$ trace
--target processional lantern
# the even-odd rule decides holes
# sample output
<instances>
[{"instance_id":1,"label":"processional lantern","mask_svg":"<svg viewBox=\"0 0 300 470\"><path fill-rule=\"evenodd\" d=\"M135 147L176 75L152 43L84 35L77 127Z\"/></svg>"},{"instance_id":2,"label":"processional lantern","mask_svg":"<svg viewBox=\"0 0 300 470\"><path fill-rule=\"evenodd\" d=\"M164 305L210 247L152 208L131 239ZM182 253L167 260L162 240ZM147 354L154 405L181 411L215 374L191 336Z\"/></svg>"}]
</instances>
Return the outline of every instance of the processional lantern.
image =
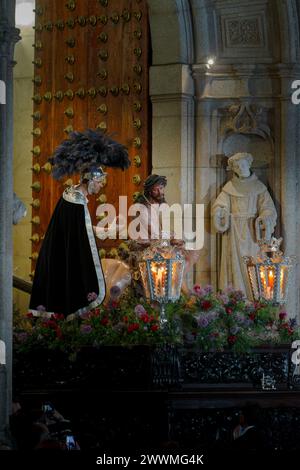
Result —
<instances>
[{"instance_id":1,"label":"processional lantern","mask_svg":"<svg viewBox=\"0 0 300 470\"><path fill-rule=\"evenodd\" d=\"M180 296L185 264L185 258L179 249L170 245L170 240L164 239L155 243L148 249L143 252L139 263L139 267L146 296L151 302L158 302L160 305L160 323L163 328L167 322L165 310L165 305L170 302L175 302Z\"/></svg>"},{"instance_id":2,"label":"processional lantern","mask_svg":"<svg viewBox=\"0 0 300 470\"><path fill-rule=\"evenodd\" d=\"M259 242L260 250L259 254L255 257L245 256L244 260L246 264L253 296L255 300L263 299L271 302L275 304L284 304L287 300L289 283L291 278L291 273L295 263L295 257L291 256L284 256L279 248L283 238L277 239L273 236L270 240L263 240Z\"/></svg>"}]
</instances>

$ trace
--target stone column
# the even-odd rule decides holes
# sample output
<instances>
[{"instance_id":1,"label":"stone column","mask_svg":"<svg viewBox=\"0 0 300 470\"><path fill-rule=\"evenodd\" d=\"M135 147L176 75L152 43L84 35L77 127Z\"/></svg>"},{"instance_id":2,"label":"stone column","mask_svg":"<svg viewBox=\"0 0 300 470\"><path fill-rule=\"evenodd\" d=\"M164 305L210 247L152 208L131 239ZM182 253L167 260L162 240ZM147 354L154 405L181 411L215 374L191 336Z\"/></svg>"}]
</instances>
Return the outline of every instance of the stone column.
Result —
<instances>
[{"instance_id":1,"label":"stone column","mask_svg":"<svg viewBox=\"0 0 300 470\"><path fill-rule=\"evenodd\" d=\"M195 176L194 115L194 86L191 74L190 66L179 64L152 66L150 70L150 94L153 107L152 136L152 153L153 173L160 174L167 176L168 181L166 193L167 204L180 204L183 210L184 204L193 204L195 199ZM189 273L188 285L193 283L193 274ZM181 217L178 223L182 222Z\"/></svg>"},{"instance_id":2,"label":"stone column","mask_svg":"<svg viewBox=\"0 0 300 470\"><path fill-rule=\"evenodd\" d=\"M6 373L1 372L0 393L1 410L0 421L0 439L6 438L9 414L10 414L12 389L11 383L12 369L12 313L13 309L12 300L12 218L13 196L13 174L12 170L13 148L13 58L15 43L20 39L19 30L15 28L15 0L0 0L0 79L6 84L6 104L0 105L0 293L0 339L4 341L6 346Z\"/></svg>"}]
</instances>

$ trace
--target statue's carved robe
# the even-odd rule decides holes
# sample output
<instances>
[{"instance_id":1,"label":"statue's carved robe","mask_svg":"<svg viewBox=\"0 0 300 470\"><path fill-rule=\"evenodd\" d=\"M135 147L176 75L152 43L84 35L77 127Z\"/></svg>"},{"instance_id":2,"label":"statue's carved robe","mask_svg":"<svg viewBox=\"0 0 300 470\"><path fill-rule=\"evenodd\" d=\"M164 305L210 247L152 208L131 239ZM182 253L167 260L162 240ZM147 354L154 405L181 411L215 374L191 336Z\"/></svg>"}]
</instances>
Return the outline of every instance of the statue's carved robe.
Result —
<instances>
[{"instance_id":1,"label":"statue's carved robe","mask_svg":"<svg viewBox=\"0 0 300 470\"><path fill-rule=\"evenodd\" d=\"M235 288L243 291L249 299L253 299L250 286L246 266L243 260L243 256L257 256L259 248L257 242L255 226L255 221L258 216L265 217L273 233L276 223L277 215L275 207L270 195L265 185L257 179L256 175L252 174L250 177L243 180L235 176L229 182L225 184L221 192L212 207L212 215L219 208L225 209L229 215L229 229L222 234L221 251L221 265L219 283L219 287L223 289L231 285Z\"/></svg>"}]
</instances>

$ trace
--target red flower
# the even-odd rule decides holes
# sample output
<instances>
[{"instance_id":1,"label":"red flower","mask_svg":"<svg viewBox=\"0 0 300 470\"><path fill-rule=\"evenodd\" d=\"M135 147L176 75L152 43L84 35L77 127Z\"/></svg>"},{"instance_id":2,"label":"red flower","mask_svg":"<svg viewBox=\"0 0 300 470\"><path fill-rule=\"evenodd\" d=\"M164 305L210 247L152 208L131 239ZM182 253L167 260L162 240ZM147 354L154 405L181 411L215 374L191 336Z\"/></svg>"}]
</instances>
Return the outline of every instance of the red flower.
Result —
<instances>
[{"instance_id":1,"label":"red flower","mask_svg":"<svg viewBox=\"0 0 300 470\"><path fill-rule=\"evenodd\" d=\"M100 310L99 308L96 308L93 313L93 316L96 317L100 316L101 311Z\"/></svg>"},{"instance_id":2,"label":"red flower","mask_svg":"<svg viewBox=\"0 0 300 470\"><path fill-rule=\"evenodd\" d=\"M28 317L26 318L34 318L34 314L33 316L32 312L28 312L26 316Z\"/></svg>"},{"instance_id":3,"label":"red flower","mask_svg":"<svg viewBox=\"0 0 300 470\"><path fill-rule=\"evenodd\" d=\"M52 315L53 319L58 321L60 320L64 320L64 315L62 314L56 313Z\"/></svg>"},{"instance_id":4,"label":"red flower","mask_svg":"<svg viewBox=\"0 0 300 470\"><path fill-rule=\"evenodd\" d=\"M203 300L201 303L201 308L204 310L208 310L212 307L212 303L211 302L207 300Z\"/></svg>"},{"instance_id":5,"label":"red flower","mask_svg":"<svg viewBox=\"0 0 300 470\"><path fill-rule=\"evenodd\" d=\"M249 314L249 319L253 321L254 321L256 317L256 313L254 312L253 312Z\"/></svg>"},{"instance_id":6,"label":"red flower","mask_svg":"<svg viewBox=\"0 0 300 470\"><path fill-rule=\"evenodd\" d=\"M103 317L101 320L101 324L105 326L107 325L109 321L108 317Z\"/></svg>"},{"instance_id":7,"label":"red flower","mask_svg":"<svg viewBox=\"0 0 300 470\"><path fill-rule=\"evenodd\" d=\"M285 319L287 317L287 313L285 312L280 312L279 314L279 318L281 321Z\"/></svg>"},{"instance_id":8,"label":"red flower","mask_svg":"<svg viewBox=\"0 0 300 470\"><path fill-rule=\"evenodd\" d=\"M150 327L151 331L155 331L154 332L158 330L159 328L160 327L156 324L155 324Z\"/></svg>"},{"instance_id":9,"label":"red flower","mask_svg":"<svg viewBox=\"0 0 300 470\"><path fill-rule=\"evenodd\" d=\"M225 308L227 314L230 315L231 315L233 311L232 308L228 307Z\"/></svg>"},{"instance_id":10,"label":"red flower","mask_svg":"<svg viewBox=\"0 0 300 470\"><path fill-rule=\"evenodd\" d=\"M232 335L228 337L228 343L230 344L234 344L236 342L237 338L237 337L236 335Z\"/></svg>"},{"instance_id":11,"label":"red flower","mask_svg":"<svg viewBox=\"0 0 300 470\"><path fill-rule=\"evenodd\" d=\"M63 334L62 336L62 332L61 329L58 325L56 329L56 334L58 338L62 338Z\"/></svg>"},{"instance_id":12,"label":"red flower","mask_svg":"<svg viewBox=\"0 0 300 470\"><path fill-rule=\"evenodd\" d=\"M111 301L110 304L111 308L113 308L114 309L118 307L118 302L114 301Z\"/></svg>"},{"instance_id":13,"label":"red flower","mask_svg":"<svg viewBox=\"0 0 300 470\"><path fill-rule=\"evenodd\" d=\"M142 314L144 315L140 315L142 316L140 317L143 322L145 323L149 323L150 319L149 315L147 314Z\"/></svg>"},{"instance_id":14,"label":"red flower","mask_svg":"<svg viewBox=\"0 0 300 470\"><path fill-rule=\"evenodd\" d=\"M137 323L133 323L129 325L127 329L130 334L132 332L139 329L139 324Z\"/></svg>"},{"instance_id":15,"label":"red flower","mask_svg":"<svg viewBox=\"0 0 300 470\"><path fill-rule=\"evenodd\" d=\"M128 316L124 316L123 318L123 322L126 323L128 323Z\"/></svg>"}]
</instances>

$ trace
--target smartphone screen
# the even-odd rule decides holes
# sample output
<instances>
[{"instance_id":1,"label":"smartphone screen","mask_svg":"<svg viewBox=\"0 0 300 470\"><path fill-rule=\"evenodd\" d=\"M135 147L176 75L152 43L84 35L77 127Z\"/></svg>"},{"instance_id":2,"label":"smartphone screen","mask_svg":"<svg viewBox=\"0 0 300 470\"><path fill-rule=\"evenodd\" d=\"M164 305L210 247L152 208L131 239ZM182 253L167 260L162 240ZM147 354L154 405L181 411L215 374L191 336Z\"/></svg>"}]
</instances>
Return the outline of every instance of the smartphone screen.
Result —
<instances>
[{"instance_id":1,"label":"smartphone screen","mask_svg":"<svg viewBox=\"0 0 300 470\"><path fill-rule=\"evenodd\" d=\"M74 436L70 435L67 435L66 438L66 446L68 450L76 449L75 448L76 446Z\"/></svg>"}]
</instances>

